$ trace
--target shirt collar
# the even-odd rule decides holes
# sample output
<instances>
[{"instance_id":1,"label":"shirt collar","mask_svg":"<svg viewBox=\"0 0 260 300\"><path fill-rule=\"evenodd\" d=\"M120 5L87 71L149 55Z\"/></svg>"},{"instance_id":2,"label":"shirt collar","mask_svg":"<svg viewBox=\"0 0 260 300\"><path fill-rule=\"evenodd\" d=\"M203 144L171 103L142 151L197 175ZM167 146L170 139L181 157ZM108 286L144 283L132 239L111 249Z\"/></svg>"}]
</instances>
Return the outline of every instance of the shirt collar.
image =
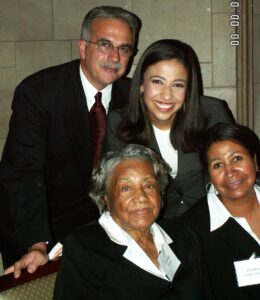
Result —
<instances>
[{"instance_id":1,"label":"shirt collar","mask_svg":"<svg viewBox=\"0 0 260 300\"><path fill-rule=\"evenodd\" d=\"M95 96L98 91L88 80L84 74L82 68L80 64L80 76L83 87L83 88L87 101L88 110L90 111L95 102ZM109 102L110 104L111 98L112 88L112 84L109 84L103 89L99 91L102 93L102 103L107 112L108 112Z\"/></svg>"},{"instance_id":2,"label":"shirt collar","mask_svg":"<svg viewBox=\"0 0 260 300\"><path fill-rule=\"evenodd\" d=\"M108 211L103 212L103 213L99 219L99 223L103 228L106 232L111 240L118 244L128 246L131 240L132 239L130 235L119 226L113 219Z\"/></svg>"},{"instance_id":3,"label":"shirt collar","mask_svg":"<svg viewBox=\"0 0 260 300\"><path fill-rule=\"evenodd\" d=\"M105 211L101 216L99 219L99 223L104 229L108 235L111 240L118 244L128 246L132 243L133 238L115 222L108 211ZM169 236L158 224L154 223L153 223L150 228L151 233L153 236L156 247L159 253L164 242L168 244L172 243L172 239Z\"/></svg>"},{"instance_id":4,"label":"shirt collar","mask_svg":"<svg viewBox=\"0 0 260 300\"><path fill-rule=\"evenodd\" d=\"M217 229L226 223L229 218L231 217L235 219L238 219L234 217L233 217L228 210L217 196L215 188L213 184L211 184L211 186L208 192L207 198L209 210L210 218L210 230L211 232ZM254 187L256 194L258 202L260 203L260 188L256 184Z\"/></svg>"},{"instance_id":5,"label":"shirt collar","mask_svg":"<svg viewBox=\"0 0 260 300\"><path fill-rule=\"evenodd\" d=\"M165 130L160 129L154 125L152 123L153 130L154 128L155 133L160 134L164 134L165 136L169 136L171 129L170 128Z\"/></svg>"},{"instance_id":6,"label":"shirt collar","mask_svg":"<svg viewBox=\"0 0 260 300\"><path fill-rule=\"evenodd\" d=\"M170 244L173 242L172 240L166 232L156 223L154 223L151 227L150 229L151 233L153 236L155 245L157 249L158 253L160 252L164 243Z\"/></svg>"},{"instance_id":7,"label":"shirt collar","mask_svg":"<svg viewBox=\"0 0 260 300\"><path fill-rule=\"evenodd\" d=\"M142 249L131 236L118 225L113 219L108 211L105 211L99 219L99 223L103 228L106 232L111 240L118 244L127 246L127 248L123 255L127 259L141 268L157 276L166 280L170 280L162 269L158 269ZM159 254L165 242L166 244L172 243L172 239L168 235L158 224L155 223L151 225L150 229L153 236L155 245Z\"/></svg>"}]
</instances>

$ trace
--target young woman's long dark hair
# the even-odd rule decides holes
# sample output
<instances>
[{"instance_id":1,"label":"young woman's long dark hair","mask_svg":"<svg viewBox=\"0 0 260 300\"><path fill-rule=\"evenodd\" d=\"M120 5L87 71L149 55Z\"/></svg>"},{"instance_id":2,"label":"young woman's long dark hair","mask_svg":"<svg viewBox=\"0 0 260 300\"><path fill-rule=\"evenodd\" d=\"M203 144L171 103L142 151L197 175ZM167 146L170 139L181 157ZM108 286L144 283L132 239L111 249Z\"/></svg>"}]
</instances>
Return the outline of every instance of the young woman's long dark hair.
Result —
<instances>
[{"instance_id":1,"label":"young woman's long dark hair","mask_svg":"<svg viewBox=\"0 0 260 300\"><path fill-rule=\"evenodd\" d=\"M200 104L200 94L201 90L198 66L196 59L196 55L193 49L186 44L178 40L169 39L165 39L153 43L145 50L135 70L130 91L130 98L123 114L123 117L118 129L118 136L121 141L125 143L137 143L145 146L149 146L152 136L152 127L147 108L143 98L143 94L140 91L140 86L143 82L144 78L144 74L148 67L162 61L175 59L184 65L188 72L188 85L185 100L181 109L177 112L172 125L170 135L171 142L174 147L185 152L190 152L199 150L202 146L205 127L205 122Z\"/></svg>"}]
</instances>

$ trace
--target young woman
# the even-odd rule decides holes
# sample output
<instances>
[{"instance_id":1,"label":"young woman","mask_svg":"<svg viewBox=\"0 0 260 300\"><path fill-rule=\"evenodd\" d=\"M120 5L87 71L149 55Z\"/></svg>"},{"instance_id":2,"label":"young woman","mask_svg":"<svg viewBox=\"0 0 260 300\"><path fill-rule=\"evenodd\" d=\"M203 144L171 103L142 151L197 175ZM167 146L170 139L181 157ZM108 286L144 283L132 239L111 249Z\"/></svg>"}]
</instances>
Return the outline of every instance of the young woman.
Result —
<instances>
[{"instance_id":1,"label":"young woman","mask_svg":"<svg viewBox=\"0 0 260 300\"><path fill-rule=\"evenodd\" d=\"M132 82L129 102L124 112L114 111L108 117L105 150L115 150L128 143L137 143L151 148L160 154L171 167L171 178L165 198L165 208L162 216L169 218L182 215L188 209L200 198L206 194L206 181L204 177L198 155L198 151L203 147L204 130L218 122L234 122L233 117L225 101L220 100L209 97L200 97L200 92L198 62L193 49L183 42L176 40L160 40L149 46L144 52L136 68Z\"/></svg>"}]
</instances>

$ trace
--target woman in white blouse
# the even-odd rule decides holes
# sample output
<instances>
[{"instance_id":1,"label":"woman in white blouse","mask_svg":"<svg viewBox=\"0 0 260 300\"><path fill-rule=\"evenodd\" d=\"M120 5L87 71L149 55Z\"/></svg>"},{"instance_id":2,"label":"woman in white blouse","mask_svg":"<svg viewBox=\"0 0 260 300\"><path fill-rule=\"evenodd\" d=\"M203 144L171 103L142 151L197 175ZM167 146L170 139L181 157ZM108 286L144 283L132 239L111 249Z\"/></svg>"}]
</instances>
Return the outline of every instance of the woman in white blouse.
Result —
<instances>
[{"instance_id":1,"label":"woman in white blouse","mask_svg":"<svg viewBox=\"0 0 260 300\"><path fill-rule=\"evenodd\" d=\"M98 222L89 224L72 232L65 241L61 270L58 275L53 299L107 299L115 300L130 299L171 299L202 300L207 292L203 279L204 274L199 242L193 232L184 225L173 221L157 223L155 221L159 215L161 204L161 196L167 183L169 169L159 156L146 147L130 144L119 151L107 153L98 168L94 170L92 177L92 186L90 195L99 208L101 216Z\"/></svg>"},{"instance_id":2,"label":"woman in white blouse","mask_svg":"<svg viewBox=\"0 0 260 300\"><path fill-rule=\"evenodd\" d=\"M214 296L217 300L234 299L239 300L260 299L260 259L256 257L260 256L260 190L257 177L259 168L260 150L260 142L255 133L248 128L237 124L225 124L221 123L214 126L209 132L205 147L202 153L202 159L211 179L211 184L207 197L183 216L183 220L194 228L202 239L208 273Z\"/></svg>"},{"instance_id":3,"label":"woman in white blouse","mask_svg":"<svg viewBox=\"0 0 260 300\"><path fill-rule=\"evenodd\" d=\"M203 169L199 159L199 151L204 145L204 134L206 129L219 122L232 123L234 119L225 101L202 95L201 88L199 62L192 47L178 40L170 39L165 39L154 42L144 51L136 67L131 85L129 101L123 111L119 110L111 111L108 115L105 140L105 150L108 151L120 149L123 145L131 143L144 145L156 151L171 166L171 172L169 178L169 184L165 193L165 205L160 214L165 218L172 218L180 216L190 208L202 197L207 193L205 186L207 179L203 175Z\"/></svg>"}]
</instances>

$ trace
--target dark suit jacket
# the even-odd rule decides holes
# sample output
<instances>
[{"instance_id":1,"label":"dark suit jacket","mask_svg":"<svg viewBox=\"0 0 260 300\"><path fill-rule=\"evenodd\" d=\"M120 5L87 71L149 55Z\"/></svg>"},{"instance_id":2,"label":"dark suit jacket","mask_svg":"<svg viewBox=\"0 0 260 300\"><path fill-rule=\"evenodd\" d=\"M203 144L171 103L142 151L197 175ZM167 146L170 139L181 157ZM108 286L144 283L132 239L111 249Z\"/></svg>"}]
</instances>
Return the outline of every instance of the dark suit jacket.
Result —
<instances>
[{"instance_id":1,"label":"dark suit jacket","mask_svg":"<svg viewBox=\"0 0 260 300\"><path fill-rule=\"evenodd\" d=\"M79 72L79 59L71 62L43 70L26 78L16 89L12 106L13 112L10 122L10 127L0 166L0 177L2 194L0 208L2 252L9 254L13 249L17 247L17 258L26 251L29 246L39 241L56 241L62 239L71 229L97 218L99 214L97 208L87 197L89 181L92 170L92 135L89 120L89 114ZM112 96L109 110L123 107L128 97L130 79L125 78L113 83Z\"/></svg>"},{"instance_id":2,"label":"dark suit jacket","mask_svg":"<svg viewBox=\"0 0 260 300\"><path fill-rule=\"evenodd\" d=\"M127 247L112 242L103 229L98 223L90 224L78 229L68 236L65 242L63 255L61 269L57 277L54 295L55 300L99 299L114 300L137 300L141 299L158 300L174 299L191 300L211 299L208 293L204 299L203 292L203 270L201 258L201 250L197 238L191 230L176 222L171 221L160 224L174 241L169 245L181 262L181 264L174 277L172 283L148 273L122 256Z\"/></svg>"},{"instance_id":3,"label":"dark suit jacket","mask_svg":"<svg viewBox=\"0 0 260 300\"><path fill-rule=\"evenodd\" d=\"M249 259L254 252L260 256L260 246L234 219L230 218L223 226L212 232L210 232L210 226L209 211L206 197L200 201L190 210L181 217L182 221L192 227L200 238L203 246L204 256L213 294L216 298L216 300L247 300L260 299L260 285L255 285L244 287L238 287L237 284L234 265L234 261L237 261Z\"/></svg>"},{"instance_id":4,"label":"dark suit jacket","mask_svg":"<svg viewBox=\"0 0 260 300\"><path fill-rule=\"evenodd\" d=\"M170 176L170 183L166 191L165 200L165 208L162 215L166 218L171 218L182 215L187 210L195 204L197 200L206 195L206 185L209 181L207 177L203 173L203 168L200 161L198 152L184 153L178 150L178 172L176 178L174 179ZM225 101L210 97L202 96L201 101L202 110L205 115L200 117L206 117L208 121L208 128L219 122L231 123L235 121ZM121 119L121 111L116 111L110 113L105 144L105 149L106 151L118 149L118 148L122 147L122 143L118 139L116 135L116 130ZM152 142L149 146L155 151L160 154L160 150L154 135Z\"/></svg>"}]
</instances>

